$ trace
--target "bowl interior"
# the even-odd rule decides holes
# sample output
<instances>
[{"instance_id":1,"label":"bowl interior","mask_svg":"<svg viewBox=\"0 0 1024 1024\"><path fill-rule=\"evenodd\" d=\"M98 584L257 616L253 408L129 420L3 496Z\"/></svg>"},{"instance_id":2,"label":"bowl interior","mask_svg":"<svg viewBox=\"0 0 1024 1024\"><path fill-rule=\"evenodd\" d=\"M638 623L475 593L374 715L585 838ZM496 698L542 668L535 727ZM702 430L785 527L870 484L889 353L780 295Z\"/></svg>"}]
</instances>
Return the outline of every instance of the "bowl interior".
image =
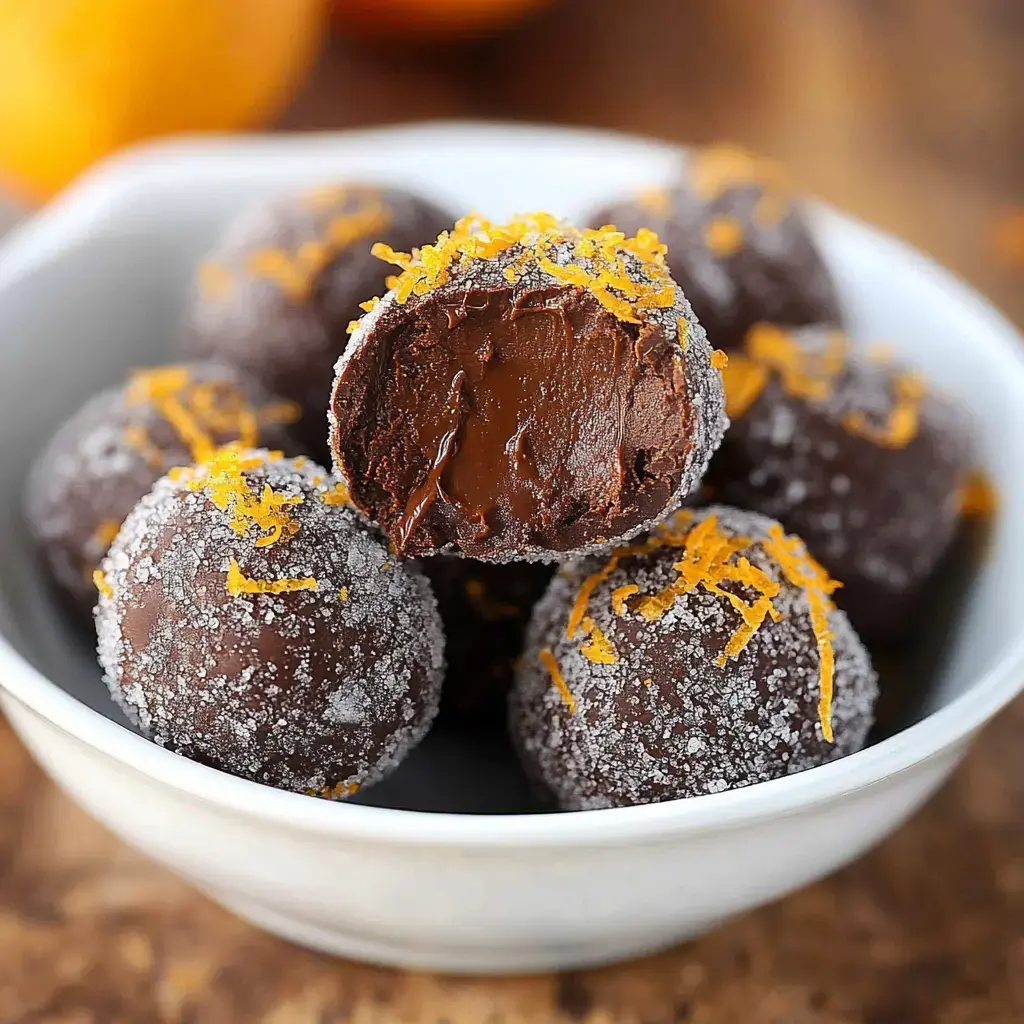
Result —
<instances>
[{"instance_id":1,"label":"bowl interior","mask_svg":"<svg viewBox=\"0 0 1024 1024\"><path fill-rule=\"evenodd\" d=\"M106 717L126 726L100 679L87 633L65 617L35 565L19 504L28 465L54 429L94 391L121 378L130 367L173 360L182 307L192 270L228 217L252 201L282 189L358 175L407 185L462 213L473 208L495 218L518 210L545 209L573 218L620 192L664 179L679 156L671 147L611 136L520 130L446 127L347 136L199 144L151 149L94 176L16 238L0 256L0 468L7 483L0 495L0 630L18 653L62 689ZM986 540L985 558L958 595L955 616L936 614L929 644L931 683L921 717L963 695L1017 643L1024 576L1024 482L1018 470L1024 445L1024 369L1015 332L971 291L907 246L822 208L815 213L820 242L837 280L854 338L885 341L936 385L960 399L974 419L979 460L1000 488L1000 512ZM469 744L439 732L394 779L366 793L371 802L422 809L513 811L530 809L530 798L504 747L491 739Z\"/></svg>"}]
</instances>

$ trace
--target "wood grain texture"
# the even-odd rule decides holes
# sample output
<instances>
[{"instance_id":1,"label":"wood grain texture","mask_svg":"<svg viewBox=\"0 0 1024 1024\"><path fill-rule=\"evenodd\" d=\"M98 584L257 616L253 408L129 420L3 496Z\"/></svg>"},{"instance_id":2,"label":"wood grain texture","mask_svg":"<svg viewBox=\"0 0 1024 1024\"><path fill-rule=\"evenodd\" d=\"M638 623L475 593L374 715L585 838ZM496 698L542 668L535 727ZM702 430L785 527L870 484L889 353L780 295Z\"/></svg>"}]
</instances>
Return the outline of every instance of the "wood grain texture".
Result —
<instances>
[{"instance_id":1,"label":"wood grain texture","mask_svg":"<svg viewBox=\"0 0 1024 1024\"><path fill-rule=\"evenodd\" d=\"M501 981L453 979L362 967L298 950L250 929L114 839L47 782L6 727L0 727L0 1022L32 1024L391 1024L569 1024L1019 1024L1024 1015L1024 704L1019 701L985 735L954 780L917 818L861 862L828 880L665 955L601 971ZM936 5L932 0L568 0L505 37L466 51L405 55L336 43L284 124L289 127L334 127L426 117L495 116L604 125L682 140L737 139L786 161L800 184L932 251L1024 321L1024 268L1000 265L991 242L1002 211L1024 204L1021 156L1024 139L1024 8L1015 0Z\"/></svg>"}]
</instances>

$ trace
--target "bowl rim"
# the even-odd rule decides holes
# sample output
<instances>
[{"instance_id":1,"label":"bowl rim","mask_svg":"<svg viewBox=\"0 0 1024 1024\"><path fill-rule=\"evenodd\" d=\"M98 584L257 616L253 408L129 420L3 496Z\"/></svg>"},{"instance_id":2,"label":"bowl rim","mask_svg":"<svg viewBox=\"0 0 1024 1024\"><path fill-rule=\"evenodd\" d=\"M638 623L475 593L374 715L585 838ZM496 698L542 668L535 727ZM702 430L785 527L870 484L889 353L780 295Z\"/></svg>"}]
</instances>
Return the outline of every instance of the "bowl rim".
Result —
<instances>
[{"instance_id":1,"label":"bowl rim","mask_svg":"<svg viewBox=\"0 0 1024 1024\"><path fill-rule=\"evenodd\" d=\"M798 774L716 794L638 806L559 814L474 815L411 811L322 801L238 778L163 749L80 702L32 666L0 633L0 698L6 706L8 698L106 759L224 811L327 837L391 844L470 847L478 849L620 845L743 827L765 819L794 814L880 784L927 761L957 752L975 731L1024 689L1024 631L962 695L908 728L855 754ZM681 147L622 133L587 129L465 121L436 121L353 131L302 135L185 137L137 146L96 166L47 208L16 227L0 245L0 292L66 245L69 237L87 238L90 229L133 188L158 177L195 177L202 169L224 160L243 161L321 150L339 145L406 145L457 141L502 146L507 143L590 147L626 144L660 154L678 152ZM977 323L991 357L1003 362L1005 386L1016 389L1024 402L1024 341L1014 326L974 289L905 242L823 206L818 215L839 220L943 284L950 302L962 306Z\"/></svg>"}]
</instances>

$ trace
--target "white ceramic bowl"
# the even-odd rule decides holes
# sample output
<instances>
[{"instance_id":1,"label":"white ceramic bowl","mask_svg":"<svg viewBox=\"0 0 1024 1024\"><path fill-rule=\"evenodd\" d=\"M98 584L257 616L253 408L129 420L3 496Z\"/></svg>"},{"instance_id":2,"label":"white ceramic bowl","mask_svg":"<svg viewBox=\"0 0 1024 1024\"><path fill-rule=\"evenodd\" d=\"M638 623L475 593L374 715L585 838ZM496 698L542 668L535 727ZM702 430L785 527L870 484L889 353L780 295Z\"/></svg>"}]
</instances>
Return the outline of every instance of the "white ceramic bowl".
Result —
<instances>
[{"instance_id":1,"label":"white ceramic bowl","mask_svg":"<svg viewBox=\"0 0 1024 1024\"><path fill-rule=\"evenodd\" d=\"M651 806L560 815L457 815L335 804L256 786L166 752L130 731L108 700L90 654L56 615L32 563L18 505L27 464L53 428L89 394L137 364L170 359L184 291L193 266L226 218L249 202L274 190L348 174L411 185L455 208L474 206L493 216L542 207L572 217L615 192L664 177L677 155L669 146L609 134L520 127L432 125L344 135L177 142L143 149L100 168L12 236L0 253L0 470L6 483L0 503L0 677L3 708L37 759L73 798L118 834L245 918L302 944L369 961L454 971L517 972L600 963L664 947L826 874L865 851L914 811L956 766L979 727L1013 697L1024 683L1024 474L1024 348L1018 335L982 298L906 245L824 209L816 226L858 337L886 339L940 386L960 396L976 414L982 461L1001 490L1002 504L986 563L974 581L923 718L903 732L842 761L753 788ZM412 789L483 774L443 746L405 772Z\"/></svg>"}]
</instances>

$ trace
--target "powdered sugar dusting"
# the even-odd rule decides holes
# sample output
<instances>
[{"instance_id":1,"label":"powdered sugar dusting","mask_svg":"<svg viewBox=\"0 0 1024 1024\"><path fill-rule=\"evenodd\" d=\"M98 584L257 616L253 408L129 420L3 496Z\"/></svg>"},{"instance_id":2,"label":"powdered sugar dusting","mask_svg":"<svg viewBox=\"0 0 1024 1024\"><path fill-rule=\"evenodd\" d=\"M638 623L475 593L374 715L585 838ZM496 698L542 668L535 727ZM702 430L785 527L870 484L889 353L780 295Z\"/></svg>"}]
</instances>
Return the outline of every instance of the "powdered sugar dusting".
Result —
<instances>
[{"instance_id":1,"label":"powdered sugar dusting","mask_svg":"<svg viewBox=\"0 0 1024 1024\"><path fill-rule=\"evenodd\" d=\"M726 599L699 588L677 598L671 608L652 622L631 611L621 617L612 609L611 592L630 583L639 586L639 597L657 593L679 577L672 567L679 554L671 548L624 560L594 591L586 611L617 651L615 664L594 663L580 652L580 636L566 636L568 613L583 580L603 563L584 559L562 569L535 610L511 702L511 728L527 769L569 810L634 804L717 792L801 771L860 749L872 723L877 684L868 654L840 610L829 613L836 664L832 716L836 743L825 742L816 710L819 693L819 659L805 592L787 582L778 565L756 543L745 553L751 562L782 585L773 602L783 619L763 622L739 656L720 667L714 662L742 620ZM713 513L725 535L766 539L771 520L756 514L718 506L695 514L694 523ZM552 651L576 706L572 715L539 658L542 647Z\"/></svg>"},{"instance_id":2,"label":"powdered sugar dusting","mask_svg":"<svg viewBox=\"0 0 1024 1024\"><path fill-rule=\"evenodd\" d=\"M160 744L231 773L287 789L342 797L390 772L425 733L437 709L443 665L443 638L436 603L424 576L392 561L384 544L346 508L324 502L332 483L313 462L264 461L244 474L256 494L268 483L276 492L303 498L287 510L300 523L297 534L288 541L257 548L255 530L240 537L229 525L231 514L217 510L204 489L190 490L187 479L162 478L129 516L102 566L111 594L100 598L97 614L100 659L111 694L146 734ZM228 594L225 581L232 557L248 579L273 581L314 577L317 589L277 594Z\"/></svg>"}]
</instances>

